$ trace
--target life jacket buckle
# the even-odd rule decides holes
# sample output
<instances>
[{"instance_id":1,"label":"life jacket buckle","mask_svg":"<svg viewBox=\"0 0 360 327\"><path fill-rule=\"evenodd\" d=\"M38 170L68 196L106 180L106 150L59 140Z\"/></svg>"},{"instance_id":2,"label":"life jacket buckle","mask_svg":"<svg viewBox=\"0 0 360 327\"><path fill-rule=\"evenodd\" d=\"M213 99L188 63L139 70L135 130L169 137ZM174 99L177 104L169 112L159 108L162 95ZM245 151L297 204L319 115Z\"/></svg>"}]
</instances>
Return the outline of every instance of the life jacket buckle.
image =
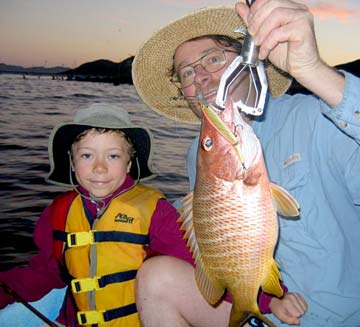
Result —
<instances>
[{"instance_id":1,"label":"life jacket buckle","mask_svg":"<svg viewBox=\"0 0 360 327\"><path fill-rule=\"evenodd\" d=\"M77 314L77 318L80 325L89 325L103 323L105 322L104 317L104 310L102 311L98 311L92 310L94 311L79 311Z\"/></svg>"},{"instance_id":2,"label":"life jacket buckle","mask_svg":"<svg viewBox=\"0 0 360 327\"><path fill-rule=\"evenodd\" d=\"M67 236L67 244L69 248L74 247L87 245L95 243L93 230L88 232L81 232L69 233Z\"/></svg>"},{"instance_id":3,"label":"life jacket buckle","mask_svg":"<svg viewBox=\"0 0 360 327\"><path fill-rule=\"evenodd\" d=\"M71 281L71 285L73 293L78 293L87 292L100 289L99 284L99 282L98 282L100 278L94 277L96 278L86 278L74 279Z\"/></svg>"}]
</instances>

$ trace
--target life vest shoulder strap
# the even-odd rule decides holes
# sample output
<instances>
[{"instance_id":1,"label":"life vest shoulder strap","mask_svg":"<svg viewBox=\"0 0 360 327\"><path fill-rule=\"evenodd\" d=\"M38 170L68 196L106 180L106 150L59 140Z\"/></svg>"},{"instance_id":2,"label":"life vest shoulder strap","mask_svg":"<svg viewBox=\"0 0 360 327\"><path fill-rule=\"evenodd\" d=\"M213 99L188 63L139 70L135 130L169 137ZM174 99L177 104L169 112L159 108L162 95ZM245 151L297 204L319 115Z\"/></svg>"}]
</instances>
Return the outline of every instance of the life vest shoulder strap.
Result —
<instances>
[{"instance_id":1,"label":"life vest shoulder strap","mask_svg":"<svg viewBox=\"0 0 360 327\"><path fill-rule=\"evenodd\" d=\"M51 224L53 231L53 254L57 260L62 261L63 249L64 243L60 234L64 233L68 211L72 202L78 194L72 190L59 195L55 199L51 205L51 209L50 213L51 217Z\"/></svg>"}]
</instances>

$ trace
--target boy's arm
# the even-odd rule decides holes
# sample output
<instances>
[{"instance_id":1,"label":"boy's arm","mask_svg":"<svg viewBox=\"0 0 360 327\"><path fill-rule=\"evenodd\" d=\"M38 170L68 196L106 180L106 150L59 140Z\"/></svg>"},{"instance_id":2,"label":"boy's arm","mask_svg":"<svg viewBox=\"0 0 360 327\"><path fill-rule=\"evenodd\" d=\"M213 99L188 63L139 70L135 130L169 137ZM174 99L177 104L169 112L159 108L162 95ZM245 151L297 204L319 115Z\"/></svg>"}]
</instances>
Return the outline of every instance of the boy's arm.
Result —
<instances>
[{"instance_id":1,"label":"boy's arm","mask_svg":"<svg viewBox=\"0 0 360 327\"><path fill-rule=\"evenodd\" d=\"M173 256L184 260L194 265L194 261L191 253L186 244L186 241L183 237L184 233L180 228L181 224L178 222L179 214L173 205L172 205L165 199L160 199L157 204L157 206L153 215L149 231L151 251L157 254Z\"/></svg>"},{"instance_id":2,"label":"boy's arm","mask_svg":"<svg viewBox=\"0 0 360 327\"><path fill-rule=\"evenodd\" d=\"M5 272L0 272L0 281L6 284L17 293L26 301L35 301L39 299L49 292L52 288L61 288L66 285L61 278L60 266L52 254L52 230L50 224L50 212L49 208L46 208L37 222L33 235L35 244L39 248L39 252L30 260L28 266L24 267L17 267ZM0 287L0 308L5 307L6 305L15 302L14 298L8 294Z\"/></svg>"}]
</instances>

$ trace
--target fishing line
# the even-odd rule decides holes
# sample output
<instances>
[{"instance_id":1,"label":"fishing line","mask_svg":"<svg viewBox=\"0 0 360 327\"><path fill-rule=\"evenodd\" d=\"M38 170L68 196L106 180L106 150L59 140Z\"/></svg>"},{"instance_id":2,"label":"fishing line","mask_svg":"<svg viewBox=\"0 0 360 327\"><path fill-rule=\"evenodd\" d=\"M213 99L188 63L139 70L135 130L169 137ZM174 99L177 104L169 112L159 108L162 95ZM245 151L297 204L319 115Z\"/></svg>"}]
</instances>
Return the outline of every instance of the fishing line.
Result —
<instances>
[{"instance_id":1,"label":"fishing line","mask_svg":"<svg viewBox=\"0 0 360 327\"><path fill-rule=\"evenodd\" d=\"M53 322L44 315L29 303L26 301L17 293L6 284L2 282L0 282L0 287L2 287L9 295L13 296L16 300L22 304L44 322L51 327L60 327L55 323Z\"/></svg>"}]
</instances>

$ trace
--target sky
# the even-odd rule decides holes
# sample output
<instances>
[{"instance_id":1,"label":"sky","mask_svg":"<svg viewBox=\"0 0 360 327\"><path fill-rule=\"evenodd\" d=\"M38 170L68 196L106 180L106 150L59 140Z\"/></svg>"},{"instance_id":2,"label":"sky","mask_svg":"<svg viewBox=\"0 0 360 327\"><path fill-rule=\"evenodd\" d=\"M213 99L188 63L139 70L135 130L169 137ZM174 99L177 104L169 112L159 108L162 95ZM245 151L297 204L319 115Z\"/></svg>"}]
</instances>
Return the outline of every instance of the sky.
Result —
<instances>
[{"instance_id":1,"label":"sky","mask_svg":"<svg viewBox=\"0 0 360 327\"><path fill-rule=\"evenodd\" d=\"M0 0L0 63L29 67L38 66L52 67L59 66L74 68L84 63L100 59L107 59L115 62L119 62L135 54L138 47L157 30L161 27L195 9L215 5L234 5L237 0L72 0ZM352 61L360 58L360 0L299 0L309 6L314 14L318 45L322 56L331 66Z\"/></svg>"}]
</instances>

